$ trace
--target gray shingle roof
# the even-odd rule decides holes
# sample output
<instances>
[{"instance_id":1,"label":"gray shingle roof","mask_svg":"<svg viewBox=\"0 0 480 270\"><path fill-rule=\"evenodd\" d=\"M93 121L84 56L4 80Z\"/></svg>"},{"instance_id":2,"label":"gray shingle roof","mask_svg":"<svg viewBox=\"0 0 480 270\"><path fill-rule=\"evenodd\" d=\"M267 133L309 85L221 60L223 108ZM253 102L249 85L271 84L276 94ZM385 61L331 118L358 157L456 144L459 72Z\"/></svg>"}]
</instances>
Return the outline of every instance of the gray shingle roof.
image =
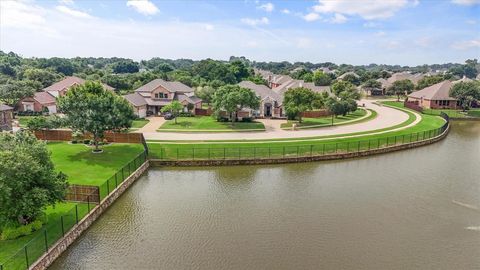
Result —
<instances>
[{"instance_id":1,"label":"gray shingle roof","mask_svg":"<svg viewBox=\"0 0 480 270\"><path fill-rule=\"evenodd\" d=\"M74 76L69 76L67 77L66 77L62 80L51 85L43 89L43 91L60 91L64 89L72 87L74 85L80 85L85 83L85 80L81 78ZM110 91L114 91L114 88L106 84L101 83L105 89Z\"/></svg>"},{"instance_id":2,"label":"gray shingle roof","mask_svg":"<svg viewBox=\"0 0 480 270\"><path fill-rule=\"evenodd\" d=\"M456 99L449 96L449 93L453 83L447 80L433 85L412 93L408 95L408 97L420 99L422 98L428 100L456 100Z\"/></svg>"},{"instance_id":3,"label":"gray shingle roof","mask_svg":"<svg viewBox=\"0 0 480 270\"><path fill-rule=\"evenodd\" d=\"M144 97L143 97L137 93L131 93L133 94L128 94L124 96L123 97L134 106L137 107L143 106L147 104Z\"/></svg>"},{"instance_id":4,"label":"gray shingle roof","mask_svg":"<svg viewBox=\"0 0 480 270\"><path fill-rule=\"evenodd\" d=\"M238 85L244 88L246 88L250 89L255 92L257 96L259 96L262 100L268 97L278 102L278 103L282 103L283 101L283 97L268 87L264 85L259 85L254 83L250 81L243 81L238 84Z\"/></svg>"},{"instance_id":5,"label":"gray shingle roof","mask_svg":"<svg viewBox=\"0 0 480 270\"><path fill-rule=\"evenodd\" d=\"M0 103L0 111L4 111L13 110L13 108L7 105L3 104Z\"/></svg>"},{"instance_id":6,"label":"gray shingle roof","mask_svg":"<svg viewBox=\"0 0 480 270\"><path fill-rule=\"evenodd\" d=\"M194 90L188 86L180 82L174 81L175 82L165 81L161 79L156 79L152 81L151 81L135 90L137 92L151 92L155 90L157 88L161 86L167 90L168 91L173 93L178 92L183 92L181 93L190 92L194 92Z\"/></svg>"},{"instance_id":7,"label":"gray shingle roof","mask_svg":"<svg viewBox=\"0 0 480 270\"><path fill-rule=\"evenodd\" d=\"M53 96L48 92L36 92L33 97L36 101L43 105L44 104L48 104L55 103L56 101L55 97Z\"/></svg>"}]
</instances>

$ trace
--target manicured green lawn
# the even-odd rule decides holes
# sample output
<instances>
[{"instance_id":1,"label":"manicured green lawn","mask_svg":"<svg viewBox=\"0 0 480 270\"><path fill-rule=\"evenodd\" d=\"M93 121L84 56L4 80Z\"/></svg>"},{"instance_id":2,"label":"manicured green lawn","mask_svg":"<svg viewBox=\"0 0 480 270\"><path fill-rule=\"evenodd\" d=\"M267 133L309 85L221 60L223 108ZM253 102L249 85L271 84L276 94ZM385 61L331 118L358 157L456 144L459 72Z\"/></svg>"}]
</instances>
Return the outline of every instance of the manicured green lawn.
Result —
<instances>
[{"instance_id":1,"label":"manicured green lawn","mask_svg":"<svg viewBox=\"0 0 480 270\"><path fill-rule=\"evenodd\" d=\"M302 119L302 124L297 121L289 121L286 123L281 124L281 128L291 128L294 123L296 124L298 128L308 128L328 126L332 126L332 116L324 116L326 117L310 118L306 118ZM338 125L344 122L351 121L363 117L367 114L367 111L363 109L358 109L358 110L345 116L339 116L333 118L333 125Z\"/></svg>"},{"instance_id":2,"label":"manicured green lawn","mask_svg":"<svg viewBox=\"0 0 480 270\"><path fill-rule=\"evenodd\" d=\"M206 132L210 131L213 132L219 132L255 130L265 130L263 123L252 121L254 122L235 122L232 126L232 122L220 122L216 121L213 117L207 116L197 116L193 117L177 117L177 124L175 124L175 120L169 120L164 123L159 129L159 131L187 131L192 132L197 131Z\"/></svg>"},{"instance_id":3,"label":"manicured green lawn","mask_svg":"<svg viewBox=\"0 0 480 270\"><path fill-rule=\"evenodd\" d=\"M480 109L476 108L475 109L471 109L466 112L461 111L463 110L440 109L424 109L422 113L426 115L429 115L440 116L442 112L448 115L449 117L454 118L476 117L480 117ZM399 107L403 108L403 102L399 102L385 101L386 102L382 102L382 103L397 107Z\"/></svg>"},{"instance_id":4,"label":"manicured green lawn","mask_svg":"<svg viewBox=\"0 0 480 270\"><path fill-rule=\"evenodd\" d=\"M150 120L145 119L137 119L132 122L132 127L130 128L137 129L144 127L149 121Z\"/></svg>"},{"instance_id":5,"label":"manicured green lawn","mask_svg":"<svg viewBox=\"0 0 480 270\"><path fill-rule=\"evenodd\" d=\"M100 185L104 182L125 165L143 152L143 148L142 144L112 144L103 147L104 152L99 154L95 154L91 152L91 148L81 144L71 144L64 142L50 142L46 145L52 153L52 159L57 170L65 173L68 177L68 182L72 184L95 185Z\"/></svg>"},{"instance_id":6,"label":"manicured green lawn","mask_svg":"<svg viewBox=\"0 0 480 270\"><path fill-rule=\"evenodd\" d=\"M441 118L436 116L422 115L422 119L417 125L405 129L378 134L367 135L376 132L391 130L408 125L416 120L413 113L408 110L409 119L403 123L393 127L366 132L320 137L297 139L278 139L258 141L216 142L194 142L190 143L186 142L171 143L173 142L155 143L149 143L150 156L154 158L181 159L190 159L194 158L198 159L219 158L241 158L294 156L298 154L303 155L310 153L315 154L320 154L334 152L336 148L339 151L365 150L395 143L414 141L417 139L417 134L419 139L433 135L433 133L428 133L430 130L439 128L446 122ZM337 138L352 135L359 136L350 138Z\"/></svg>"},{"instance_id":7,"label":"manicured green lawn","mask_svg":"<svg viewBox=\"0 0 480 270\"><path fill-rule=\"evenodd\" d=\"M75 205L78 205L78 218L79 220L87 214L88 210L88 206L84 204L71 203L67 202L57 204L53 207L48 207L45 211L47 218L47 224L41 229L29 235L12 240L0 240L0 264L4 264L4 269L26 269L25 252L24 246L27 245L27 251L30 264L43 254L45 250L45 228L47 231L47 242L49 246L56 242L62 235L61 216L63 216L64 226L65 233L76 223L76 214Z\"/></svg>"}]
</instances>

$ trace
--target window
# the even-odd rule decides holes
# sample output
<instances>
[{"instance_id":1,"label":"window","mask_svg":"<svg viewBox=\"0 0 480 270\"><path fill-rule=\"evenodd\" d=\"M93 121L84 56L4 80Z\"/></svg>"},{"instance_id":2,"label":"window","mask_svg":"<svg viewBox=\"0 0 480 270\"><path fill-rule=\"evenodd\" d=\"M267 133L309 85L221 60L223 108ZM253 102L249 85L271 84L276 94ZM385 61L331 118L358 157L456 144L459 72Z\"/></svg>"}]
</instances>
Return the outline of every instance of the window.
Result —
<instances>
[{"instance_id":1,"label":"window","mask_svg":"<svg viewBox=\"0 0 480 270\"><path fill-rule=\"evenodd\" d=\"M159 94L157 92L155 95L155 98L159 98Z\"/></svg>"},{"instance_id":2,"label":"window","mask_svg":"<svg viewBox=\"0 0 480 270\"><path fill-rule=\"evenodd\" d=\"M168 94L165 93L164 96L164 98L168 99L166 98L168 98Z\"/></svg>"}]
</instances>

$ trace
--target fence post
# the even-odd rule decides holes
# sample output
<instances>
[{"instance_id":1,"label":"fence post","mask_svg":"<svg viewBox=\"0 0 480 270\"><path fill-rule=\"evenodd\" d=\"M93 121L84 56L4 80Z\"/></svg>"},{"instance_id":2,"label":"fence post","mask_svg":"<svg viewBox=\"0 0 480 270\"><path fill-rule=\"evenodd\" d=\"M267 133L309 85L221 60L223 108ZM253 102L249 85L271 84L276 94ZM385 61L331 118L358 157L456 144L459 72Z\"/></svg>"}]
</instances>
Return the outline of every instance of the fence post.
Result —
<instances>
[{"instance_id":1,"label":"fence post","mask_svg":"<svg viewBox=\"0 0 480 270\"><path fill-rule=\"evenodd\" d=\"M297 158L299 155L299 146L297 144Z\"/></svg>"},{"instance_id":2,"label":"fence post","mask_svg":"<svg viewBox=\"0 0 480 270\"><path fill-rule=\"evenodd\" d=\"M310 157L314 156L313 155L313 145L310 145Z\"/></svg>"},{"instance_id":3,"label":"fence post","mask_svg":"<svg viewBox=\"0 0 480 270\"><path fill-rule=\"evenodd\" d=\"M121 172L122 170L122 181L125 180L124 175L124 168L123 166Z\"/></svg>"},{"instance_id":4,"label":"fence post","mask_svg":"<svg viewBox=\"0 0 480 270\"><path fill-rule=\"evenodd\" d=\"M117 175L117 171L115 174L115 187L118 187Z\"/></svg>"},{"instance_id":5,"label":"fence post","mask_svg":"<svg viewBox=\"0 0 480 270\"><path fill-rule=\"evenodd\" d=\"M338 149L338 143L336 143L335 146L335 153L337 153ZM347 150L347 152L348 152L348 151Z\"/></svg>"},{"instance_id":6,"label":"fence post","mask_svg":"<svg viewBox=\"0 0 480 270\"><path fill-rule=\"evenodd\" d=\"M87 196L87 201L88 213L90 213L90 195Z\"/></svg>"},{"instance_id":7,"label":"fence post","mask_svg":"<svg viewBox=\"0 0 480 270\"><path fill-rule=\"evenodd\" d=\"M285 158L285 146L283 146L283 158Z\"/></svg>"},{"instance_id":8,"label":"fence post","mask_svg":"<svg viewBox=\"0 0 480 270\"><path fill-rule=\"evenodd\" d=\"M322 151L322 155L325 155L325 144L323 144Z\"/></svg>"},{"instance_id":9,"label":"fence post","mask_svg":"<svg viewBox=\"0 0 480 270\"><path fill-rule=\"evenodd\" d=\"M271 147L269 147L268 150L269 154L269 158L271 158Z\"/></svg>"},{"instance_id":10,"label":"fence post","mask_svg":"<svg viewBox=\"0 0 480 270\"><path fill-rule=\"evenodd\" d=\"M256 159L256 147L254 147L254 159Z\"/></svg>"},{"instance_id":11,"label":"fence post","mask_svg":"<svg viewBox=\"0 0 480 270\"><path fill-rule=\"evenodd\" d=\"M180 149L176 148L176 160L180 159L179 158L179 150Z\"/></svg>"},{"instance_id":12,"label":"fence post","mask_svg":"<svg viewBox=\"0 0 480 270\"><path fill-rule=\"evenodd\" d=\"M195 160L195 148L192 148L192 159Z\"/></svg>"},{"instance_id":13,"label":"fence post","mask_svg":"<svg viewBox=\"0 0 480 270\"><path fill-rule=\"evenodd\" d=\"M223 155L225 161L226 158L226 149L224 146L223 151Z\"/></svg>"},{"instance_id":14,"label":"fence post","mask_svg":"<svg viewBox=\"0 0 480 270\"><path fill-rule=\"evenodd\" d=\"M360 150L360 141L358 141L357 146L357 152L361 151Z\"/></svg>"},{"instance_id":15,"label":"fence post","mask_svg":"<svg viewBox=\"0 0 480 270\"><path fill-rule=\"evenodd\" d=\"M44 232L44 238L45 248L45 252L48 252L48 242L47 233L47 229L45 229Z\"/></svg>"},{"instance_id":16,"label":"fence post","mask_svg":"<svg viewBox=\"0 0 480 270\"><path fill-rule=\"evenodd\" d=\"M62 235L65 236L64 225L64 219L62 214L61 219L61 221Z\"/></svg>"},{"instance_id":17,"label":"fence post","mask_svg":"<svg viewBox=\"0 0 480 270\"><path fill-rule=\"evenodd\" d=\"M368 150L370 150L371 145L371 141L369 139L368 141Z\"/></svg>"},{"instance_id":18,"label":"fence post","mask_svg":"<svg viewBox=\"0 0 480 270\"><path fill-rule=\"evenodd\" d=\"M208 158L210 161L211 157L211 150L212 149L208 148Z\"/></svg>"},{"instance_id":19,"label":"fence post","mask_svg":"<svg viewBox=\"0 0 480 270\"><path fill-rule=\"evenodd\" d=\"M78 206L76 203L75 207L76 219L76 224L78 224L78 220L79 222L78 217Z\"/></svg>"},{"instance_id":20,"label":"fence post","mask_svg":"<svg viewBox=\"0 0 480 270\"><path fill-rule=\"evenodd\" d=\"M29 262L27 247L27 245L25 245L24 249L26 262L27 268L28 269L30 265Z\"/></svg>"}]
</instances>

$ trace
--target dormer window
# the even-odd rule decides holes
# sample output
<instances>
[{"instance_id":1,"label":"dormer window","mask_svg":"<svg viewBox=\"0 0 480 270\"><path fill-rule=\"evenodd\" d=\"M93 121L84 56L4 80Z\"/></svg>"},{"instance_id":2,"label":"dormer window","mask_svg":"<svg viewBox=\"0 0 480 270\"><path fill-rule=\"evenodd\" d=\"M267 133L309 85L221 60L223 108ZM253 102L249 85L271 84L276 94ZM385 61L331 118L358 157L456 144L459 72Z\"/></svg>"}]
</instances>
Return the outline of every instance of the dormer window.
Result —
<instances>
[{"instance_id":1,"label":"dormer window","mask_svg":"<svg viewBox=\"0 0 480 270\"><path fill-rule=\"evenodd\" d=\"M166 99L168 98L168 94L165 93L164 96L165 100Z\"/></svg>"}]
</instances>

